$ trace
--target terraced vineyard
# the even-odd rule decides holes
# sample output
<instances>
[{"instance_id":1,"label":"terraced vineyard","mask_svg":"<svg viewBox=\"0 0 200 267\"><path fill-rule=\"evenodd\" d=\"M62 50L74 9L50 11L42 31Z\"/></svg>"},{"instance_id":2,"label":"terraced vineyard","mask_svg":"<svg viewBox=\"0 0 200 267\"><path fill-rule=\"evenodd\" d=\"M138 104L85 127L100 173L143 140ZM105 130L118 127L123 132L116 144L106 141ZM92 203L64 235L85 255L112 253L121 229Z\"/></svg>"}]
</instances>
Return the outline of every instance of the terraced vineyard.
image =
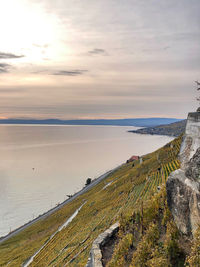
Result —
<instances>
[{"instance_id":1,"label":"terraced vineyard","mask_svg":"<svg viewBox=\"0 0 200 267\"><path fill-rule=\"evenodd\" d=\"M142 203L140 202L151 198L159 189L158 187L165 183L170 172L180 167L177 158L180 148L181 136L155 152L148 154L143 157L143 163L136 162L133 168L132 163L124 164L88 192L76 198L76 199L45 219L39 221L0 245L0 266L20 266L38 251L31 263L25 266L85 266L93 240L102 232L124 215L128 215ZM81 207L81 209L71 222L66 226L57 231L76 210Z\"/></svg>"}]
</instances>

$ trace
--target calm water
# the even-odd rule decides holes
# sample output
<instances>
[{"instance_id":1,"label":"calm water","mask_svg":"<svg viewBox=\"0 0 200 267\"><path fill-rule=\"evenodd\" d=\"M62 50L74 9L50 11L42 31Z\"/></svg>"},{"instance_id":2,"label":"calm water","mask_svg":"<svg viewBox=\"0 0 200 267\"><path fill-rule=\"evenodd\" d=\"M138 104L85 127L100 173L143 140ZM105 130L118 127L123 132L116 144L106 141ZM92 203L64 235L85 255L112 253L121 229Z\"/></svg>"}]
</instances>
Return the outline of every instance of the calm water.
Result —
<instances>
[{"instance_id":1,"label":"calm water","mask_svg":"<svg viewBox=\"0 0 200 267\"><path fill-rule=\"evenodd\" d=\"M91 126L44 126L4 125L0 125L0 236L4 235L47 210L66 199L66 194L72 194L83 187L88 177L95 178L101 174L124 162L132 155L141 155L153 151L158 148L169 142L173 138L161 136L138 135L126 132L136 127Z\"/></svg>"}]
</instances>

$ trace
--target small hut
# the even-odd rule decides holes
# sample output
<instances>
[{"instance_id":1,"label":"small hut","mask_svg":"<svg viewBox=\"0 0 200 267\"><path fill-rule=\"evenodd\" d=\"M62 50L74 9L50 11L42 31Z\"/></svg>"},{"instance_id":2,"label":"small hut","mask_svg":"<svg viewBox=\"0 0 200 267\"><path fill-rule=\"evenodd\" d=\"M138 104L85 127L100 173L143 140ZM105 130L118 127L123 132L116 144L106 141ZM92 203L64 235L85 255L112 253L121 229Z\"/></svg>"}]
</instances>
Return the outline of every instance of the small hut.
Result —
<instances>
[{"instance_id":1,"label":"small hut","mask_svg":"<svg viewBox=\"0 0 200 267\"><path fill-rule=\"evenodd\" d=\"M134 155L128 159L127 162L128 163L138 160L139 160L139 156L136 156Z\"/></svg>"}]
</instances>

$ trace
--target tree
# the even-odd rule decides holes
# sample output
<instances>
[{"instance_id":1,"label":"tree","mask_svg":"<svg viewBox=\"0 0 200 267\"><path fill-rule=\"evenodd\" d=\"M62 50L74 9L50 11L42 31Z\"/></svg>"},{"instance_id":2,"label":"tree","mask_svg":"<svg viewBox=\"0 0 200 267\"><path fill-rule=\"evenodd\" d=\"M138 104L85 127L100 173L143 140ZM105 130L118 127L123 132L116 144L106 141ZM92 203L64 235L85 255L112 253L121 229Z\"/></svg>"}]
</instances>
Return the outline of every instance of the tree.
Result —
<instances>
[{"instance_id":1,"label":"tree","mask_svg":"<svg viewBox=\"0 0 200 267\"><path fill-rule=\"evenodd\" d=\"M87 186L91 183L92 179L91 178L87 178L85 186Z\"/></svg>"}]
</instances>

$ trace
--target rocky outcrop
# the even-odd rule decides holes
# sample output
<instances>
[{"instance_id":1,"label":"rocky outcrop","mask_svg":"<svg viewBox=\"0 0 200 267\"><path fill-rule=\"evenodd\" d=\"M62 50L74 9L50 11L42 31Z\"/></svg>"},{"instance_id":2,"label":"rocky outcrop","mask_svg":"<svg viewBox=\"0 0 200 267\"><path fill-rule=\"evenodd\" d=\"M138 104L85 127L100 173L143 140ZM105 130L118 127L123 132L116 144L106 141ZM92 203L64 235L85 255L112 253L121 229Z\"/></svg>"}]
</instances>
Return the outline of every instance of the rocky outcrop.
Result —
<instances>
[{"instance_id":1,"label":"rocky outcrop","mask_svg":"<svg viewBox=\"0 0 200 267\"><path fill-rule=\"evenodd\" d=\"M187 177L192 180L197 180L195 181L200 182L200 148L198 148L196 152L193 157L192 157L187 165L187 167L185 173L186 177Z\"/></svg>"},{"instance_id":2,"label":"rocky outcrop","mask_svg":"<svg viewBox=\"0 0 200 267\"><path fill-rule=\"evenodd\" d=\"M181 232L187 235L193 235L200 222L200 198L199 183L186 177L183 170L179 169L172 173L169 177L167 183L167 195L168 205L173 215L175 221L178 227Z\"/></svg>"},{"instance_id":3,"label":"rocky outcrop","mask_svg":"<svg viewBox=\"0 0 200 267\"><path fill-rule=\"evenodd\" d=\"M186 133L184 138L182 144L179 157L181 162L181 169L175 171L171 173L167 181L167 199L169 208L180 231L185 234L189 236L194 235L195 231L200 223L200 113L189 113L186 128Z\"/></svg>"},{"instance_id":4,"label":"rocky outcrop","mask_svg":"<svg viewBox=\"0 0 200 267\"><path fill-rule=\"evenodd\" d=\"M192 112L194 113L189 113L188 116L187 120L185 133L183 141L181 147L179 157L181 163L181 167L184 171L187 167L187 165L197 150L200 146L200 112Z\"/></svg>"}]
</instances>

